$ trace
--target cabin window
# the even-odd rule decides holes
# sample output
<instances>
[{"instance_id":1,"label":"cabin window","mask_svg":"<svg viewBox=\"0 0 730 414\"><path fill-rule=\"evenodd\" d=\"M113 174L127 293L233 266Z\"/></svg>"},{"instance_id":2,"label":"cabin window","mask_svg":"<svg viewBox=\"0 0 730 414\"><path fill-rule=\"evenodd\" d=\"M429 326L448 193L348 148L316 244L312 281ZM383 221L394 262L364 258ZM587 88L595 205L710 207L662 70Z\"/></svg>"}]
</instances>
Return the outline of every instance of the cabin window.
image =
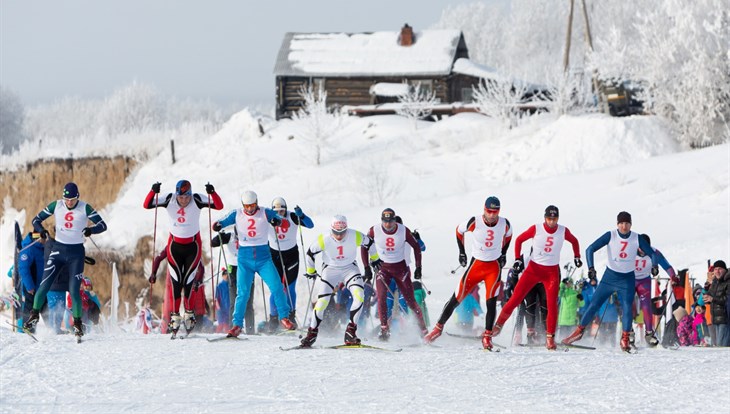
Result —
<instances>
[{"instance_id":1,"label":"cabin window","mask_svg":"<svg viewBox=\"0 0 730 414\"><path fill-rule=\"evenodd\" d=\"M462 88L461 91L461 102L466 103L472 103L474 102L474 98L473 94L474 90L470 87L471 88Z\"/></svg>"}]
</instances>

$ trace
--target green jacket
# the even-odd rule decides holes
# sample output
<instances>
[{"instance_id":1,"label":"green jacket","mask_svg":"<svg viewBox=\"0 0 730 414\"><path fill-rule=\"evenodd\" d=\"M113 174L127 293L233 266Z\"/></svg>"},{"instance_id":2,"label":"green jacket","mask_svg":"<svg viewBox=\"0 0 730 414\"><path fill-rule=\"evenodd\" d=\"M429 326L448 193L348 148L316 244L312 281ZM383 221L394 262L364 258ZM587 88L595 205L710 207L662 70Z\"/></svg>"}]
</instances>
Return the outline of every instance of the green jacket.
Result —
<instances>
[{"instance_id":1,"label":"green jacket","mask_svg":"<svg viewBox=\"0 0 730 414\"><path fill-rule=\"evenodd\" d=\"M584 305L584 301L577 297L580 291L568 286L561 281L559 293L560 302L558 322L558 326L573 326L578 323L577 314L577 310Z\"/></svg>"}]
</instances>

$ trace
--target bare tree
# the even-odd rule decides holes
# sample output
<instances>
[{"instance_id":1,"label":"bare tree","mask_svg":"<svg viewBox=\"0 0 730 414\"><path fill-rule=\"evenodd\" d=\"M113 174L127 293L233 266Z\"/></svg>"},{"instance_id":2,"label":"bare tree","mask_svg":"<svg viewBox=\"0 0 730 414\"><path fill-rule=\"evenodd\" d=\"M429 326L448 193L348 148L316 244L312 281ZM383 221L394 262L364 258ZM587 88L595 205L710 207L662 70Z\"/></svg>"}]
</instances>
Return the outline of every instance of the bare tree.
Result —
<instances>
[{"instance_id":1,"label":"bare tree","mask_svg":"<svg viewBox=\"0 0 730 414\"><path fill-rule=\"evenodd\" d=\"M505 80L482 79L477 88L474 88L473 96L479 112L500 121L509 128L516 127L521 116L521 111L517 104L523 103L523 99L529 88L527 84L523 82L513 82Z\"/></svg>"},{"instance_id":2,"label":"bare tree","mask_svg":"<svg viewBox=\"0 0 730 414\"><path fill-rule=\"evenodd\" d=\"M398 97L401 105L396 111L397 114L406 117L412 121L415 129L417 129L417 121L429 116L431 113L434 105L440 101L435 96L435 92L423 90L421 88L421 82L410 88L409 87L409 92Z\"/></svg>"},{"instance_id":3,"label":"bare tree","mask_svg":"<svg viewBox=\"0 0 730 414\"><path fill-rule=\"evenodd\" d=\"M292 118L302 126L299 130L299 135L306 143L310 144L313 151L314 160L316 165L321 165L322 156L324 151L331 150L335 144L332 140L332 138L342 126L345 116L339 109L328 109L326 103L327 93L320 88L315 92L310 84L306 87L302 87L299 93L304 103L303 107L298 111L293 114Z\"/></svg>"}]
</instances>

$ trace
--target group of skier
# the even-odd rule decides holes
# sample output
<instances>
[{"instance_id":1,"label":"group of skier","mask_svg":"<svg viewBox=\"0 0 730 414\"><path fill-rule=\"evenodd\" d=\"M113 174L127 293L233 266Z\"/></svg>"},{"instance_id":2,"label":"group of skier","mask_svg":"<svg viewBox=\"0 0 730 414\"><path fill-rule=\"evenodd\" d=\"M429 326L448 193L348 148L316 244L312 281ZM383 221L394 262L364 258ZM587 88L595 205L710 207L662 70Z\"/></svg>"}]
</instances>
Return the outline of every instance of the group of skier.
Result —
<instances>
[{"instance_id":1,"label":"group of skier","mask_svg":"<svg viewBox=\"0 0 730 414\"><path fill-rule=\"evenodd\" d=\"M485 329L481 337L483 348L493 349L492 337L498 336L511 314L538 285L543 286L546 305L546 348L552 350L558 348L555 340L560 279L559 261L563 242L571 243L576 269L583 265L578 241L568 228L559 223L559 209L553 205L546 207L543 222L531 226L517 237L509 283L511 296L497 316L497 299L502 286L501 271L505 267L513 233L510 221L500 215L501 203L496 196L488 196L481 215L471 217L455 228L459 263L465 270L433 329L429 333L423 313L414 296L413 280L422 278L421 244L391 208L383 209L379 223L364 232L351 228L346 217L339 214L332 218L328 232L319 234L308 248L305 255L306 277L317 281L317 294L306 335L301 341L301 347L311 347L316 340L325 310L337 287L343 285L352 296L344 341L348 345L360 344L356 325L363 308L365 284L375 281L381 341L390 337L388 299L396 288L413 314L425 343L431 343L443 333L444 326L456 308L480 283L484 281L486 306ZM257 272L270 291L271 320L286 330L296 329L296 283L299 270L298 227L313 228L314 222L297 206L290 212L283 197L274 198L271 208L261 207L256 192L244 191L240 206L211 224L219 247L226 243L235 255L234 271L229 273L232 315L227 337L238 337L242 332L245 317L252 313L251 293ZM617 228L606 232L586 249L588 277L595 281L594 252L607 247L608 263L591 301L574 332L562 341L566 346L582 338L586 326L609 296L618 291L623 311L621 348L627 350L633 341L631 308L634 292L638 292L644 313L650 312L648 281L650 275L657 276L659 264L675 279L675 272L663 256L650 245L649 237L631 231L632 221L630 213L622 212L617 215ZM165 250L173 298L169 315L169 328L175 336L181 325L189 331L195 326L195 315L188 301L191 291L202 283L202 273L198 271L203 248L200 232L200 215L203 208L222 210L224 204L212 184L205 184L205 194L193 193L190 181L180 179L173 192L160 197L161 183L154 183L143 204L146 209L164 208L168 215L170 232ZM35 302L23 327L30 330L35 326L47 291L62 267L69 268L75 332L77 336L83 335L80 316L81 308L78 285L82 279L84 256L83 238L106 230L106 224L92 207L80 200L77 185L70 183L64 187L63 198L51 203L33 219L33 227L42 239L49 236L41 223L53 214L56 220L56 242L48 257L42 280L35 293ZM465 235L471 231L470 260L465 247ZM653 330L647 330L647 341L654 346L657 342ZM321 252L322 270L318 275L314 260ZM522 245L532 239L529 254L523 255ZM413 273L410 266L411 251L415 260ZM363 274L356 262L359 252ZM183 317L179 312L183 292ZM253 333L253 327L247 326L246 333ZM229 234L223 229L234 227Z\"/></svg>"}]
</instances>

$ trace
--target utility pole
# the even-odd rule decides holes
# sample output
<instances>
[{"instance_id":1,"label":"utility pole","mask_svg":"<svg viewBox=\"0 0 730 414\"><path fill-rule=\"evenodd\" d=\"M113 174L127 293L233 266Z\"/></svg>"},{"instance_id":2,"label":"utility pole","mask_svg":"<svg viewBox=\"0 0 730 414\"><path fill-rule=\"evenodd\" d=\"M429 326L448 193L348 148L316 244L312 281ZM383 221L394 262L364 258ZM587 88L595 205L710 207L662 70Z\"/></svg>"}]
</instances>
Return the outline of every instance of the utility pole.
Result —
<instances>
[{"instance_id":1,"label":"utility pole","mask_svg":"<svg viewBox=\"0 0 730 414\"><path fill-rule=\"evenodd\" d=\"M570 9L568 19L568 23L567 30L565 47L563 61L564 73L568 73L569 61L570 49L571 45L572 29L573 16L574 6L574 0L570 0Z\"/></svg>"}]
</instances>

